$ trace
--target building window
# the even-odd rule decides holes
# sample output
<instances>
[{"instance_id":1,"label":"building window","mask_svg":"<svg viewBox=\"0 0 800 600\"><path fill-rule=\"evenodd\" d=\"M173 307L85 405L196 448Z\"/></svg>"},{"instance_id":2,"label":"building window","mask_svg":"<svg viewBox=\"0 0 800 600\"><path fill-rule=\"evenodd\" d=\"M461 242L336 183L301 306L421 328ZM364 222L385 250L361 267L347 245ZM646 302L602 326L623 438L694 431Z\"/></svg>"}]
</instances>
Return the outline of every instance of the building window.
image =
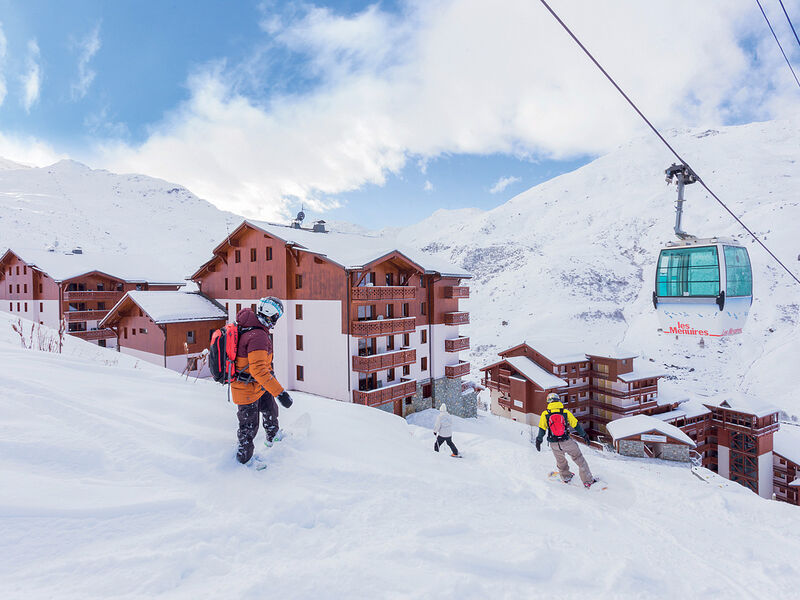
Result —
<instances>
[{"instance_id":1,"label":"building window","mask_svg":"<svg viewBox=\"0 0 800 600\"><path fill-rule=\"evenodd\" d=\"M410 406L412 405L413 397L409 397L405 398L405 406Z\"/></svg>"},{"instance_id":2,"label":"building window","mask_svg":"<svg viewBox=\"0 0 800 600\"><path fill-rule=\"evenodd\" d=\"M16 266L16 275L19 275L20 274L19 270L19 266Z\"/></svg>"},{"instance_id":3,"label":"building window","mask_svg":"<svg viewBox=\"0 0 800 600\"><path fill-rule=\"evenodd\" d=\"M68 328L68 332L80 332L87 331L86 322L77 322L75 323L69 323Z\"/></svg>"},{"instance_id":4,"label":"building window","mask_svg":"<svg viewBox=\"0 0 800 600\"><path fill-rule=\"evenodd\" d=\"M105 302L98 302L97 305L97 310L104 310L106 309L105 304Z\"/></svg>"},{"instance_id":5,"label":"building window","mask_svg":"<svg viewBox=\"0 0 800 600\"><path fill-rule=\"evenodd\" d=\"M128 329L129 328L125 327L123 329L123 339L127 339L128 337Z\"/></svg>"},{"instance_id":6,"label":"building window","mask_svg":"<svg viewBox=\"0 0 800 600\"><path fill-rule=\"evenodd\" d=\"M240 290L241 288L241 277L236 277L235 280L235 290Z\"/></svg>"},{"instance_id":7,"label":"building window","mask_svg":"<svg viewBox=\"0 0 800 600\"><path fill-rule=\"evenodd\" d=\"M303 305L301 304L297 304L295 308L295 314L296 320L302 320L303 318Z\"/></svg>"},{"instance_id":8,"label":"building window","mask_svg":"<svg viewBox=\"0 0 800 600\"><path fill-rule=\"evenodd\" d=\"M403 347L410 347L410 335L408 334L403 334Z\"/></svg>"},{"instance_id":9,"label":"building window","mask_svg":"<svg viewBox=\"0 0 800 600\"><path fill-rule=\"evenodd\" d=\"M251 289L255 290L257 287L257 276L251 276Z\"/></svg>"},{"instance_id":10,"label":"building window","mask_svg":"<svg viewBox=\"0 0 800 600\"><path fill-rule=\"evenodd\" d=\"M195 330L191 330L186 332L186 340L187 344L194 344L195 342Z\"/></svg>"},{"instance_id":11,"label":"building window","mask_svg":"<svg viewBox=\"0 0 800 600\"><path fill-rule=\"evenodd\" d=\"M9 305L9 311L12 312L13 312L13 302L10 302Z\"/></svg>"},{"instance_id":12,"label":"building window","mask_svg":"<svg viewBox=\"0 0 800 600\"><path fill-rule=\"evenodd\" d=\"M241 261L241 251L239 250L235 250L235 263L240 263Z\"/></svg>"},{"instance_id":13,"label":"building window","mask_svg":"<svg viewBox=\"0 0 800 600\"><path fill-rule=\"evenodd\" d=\"M387 350L394 350L394 336L388 336L386 342L386 346Z\"/></svg>"},{"instance_id":14,"label":"building window","mask_svg":"<svg viewBox=\"0 0 800 600\"><path fill-rule=\"evenodd\" d=\"M251 248L250 251L250 261L252 262L256 262L257 258L257 251L255 248Z\"/></svg>"},{"instance_id":15,"label":"building window","mask_svg":"<svg viewBox=\"0 0 800 600\"><path fill-rule=\"evenodd\" d=\"M23 287L23 293L27 294L28 290L27 288L28 288L27 284L24 284Z\"/></svg>"},{"instance_id":16,"label":"building window","mask_svg":"<svg viewBox=\"0 0 800 600\"><path fill-rule=\"evenodd\" d=\"M225 304L225 309L226 313L229 313L229 304L227 301Z\"/></svg>"},{"instance_id":17,"label":"building window","mask_svg":"<svg viewBox=\"0 0 800 600\"><path fill-rule=\"evenodd\" d=\"M135 336L137 332L136 328L132 328L131 330L131 334L134 336Z\"/></svg>"},{"instance_id":18,"label":"building window","mask_svg":"<svg viewBox=\"0 0 800 600\"><path fill-rule=\"evenodd\" d=\"M271 275L267 275L266 278L266 289L272 289L273 285L273 279Z\"/></svg>"},{"instance_id":19,"label":"building window","mask_svg":"<svg viewBox=\"0 0 800 600\"><path fill-rule=\"evenodd\" d=\"M389 286L393 286L394 284L394 278L393 273L388 273L385 275L386 285Z\"/></svg>"},{"instance_id":20,"label":"building window","mask_svg":"<svg viewBox=\"0 0 800 600\"><path fill-rule=\"evenodd\" d=\"M266 250L266 260L269 261L273 259L272 247L267 247Z\"/></svg>"},{"instance_id":21,"label":"building window","mask_svg":"<svg viewBox=\"0 0 800 600\"><path fill-rule=\"evenodd\" d=\"M394 317L393 304L387 304L386 306L386 310L385 314L386 318L390 318L389 319Z\"/></svg>"},{"instance_id":22,"label":"building window","mask_svg":"<svg viewBox=\"0 0 800 600\"><path fill-rule=\"evenodd\" d=\"M408 365L406 365L402 367L402 371L404 376L410 375L410 366Z\"/></svg>"},{"instance_id":23,"label":"building window","mask_svg":"<svg viewBox=\"0 0 800 600\"><path fill-rule=\"evenodd\" d=\"M402 306L402 316L404 317L408 317L410 316L410 312L409 303L403 303Z\"/></svg>"},{"instance_id":24,"label":"building window","mask_svg":"<svg viewBox=\"0 0 800 600\"><path fill-rule=\"evenodd\" d=\"M236 310L237 316L241 309L241 305L242 304L238 303L236 305Z\"/></svg>"},{"instance_id":25,"label":"building window","mask_svg":"<svg viewBox=\"0 0 800 600\"><path fill-rule=\"evenodd\" d=\"M430 398L432 395L432 386L431 384L427 384L422 386L422 394L423 398Z\"/></svg>"},{"instance_id":26,"label":"building window","mask_svg":"<svg viewBox=\"0 0 800 600\"><path fill-rule=\"evenodd\" d=\"M300 274L296 274L296 289L300 289L302 288L303 276Z\"/></svg>"},{"instance_id":27,"label":"building window","mask_svg":"<svg viewBox=\"0 0 800 600\"><path fill-rule=\"evenodd\" d=\"M251 304L250 306L251 310L253 310L254 313L256 310L256 304Z\"/></svg>"},{"instance_id":28,"label":"building window","mask_svg":"<svg viewBox=\"0 0 800 600\"><path fill-rule=\"evenodd\" d=\"M24 304L24 312L27 312L28 310L28 304L26 301Z\"/></svg>"},{"instance_id":29,"label":"building window","mask_svg":"<svg viewBox=\"0 0 800 600\"><path fill-rule=\"evenodd\" d=\"M394 381L395 377L395 368L391 368L387 370L387 375L386 379L388 383L389 382Z\"/></svg>"},{"instance_id":30,"label":"building window","mask_svg":"<svg viewBox=\"0 0 800 600\"><path fill-rule=\"evenodd\" d=\"M16 284L16 291L18 295L20 292L20 284Z\"/></svg>"},{"instance_id":31,"label":"building window","mask_svg":"<svg viewBox=\"0 0 800 600\"><path fill-rule=\"evenodd\" d=\"M188 358L187 359L187 371L197 371L198 369L198 358L196 357L190 357Z\"/></svg>"},{"instance_id":32,"label":"building window","mask_svg":"<svg viewBox=\"0 0 800 600\"><path fill-rule=\"evenodd\" d=\"M43 312L43 304L44 303L40 302L39 309L40 312Z\"/></svg>"},{"instance_id":33,"label":"building window","mask_svg":"<svg viewBox=\"0 0 800 600\"><path fill-rule=\"evenodd\" d=\"M296 379L299 381L304 381L304 370L303 366L297 364L296 369Z\"/></svg>"},{"instance_id":34,"label":"building window","mask_svg":"<svg viewBox=\"0 0 800 600\"><path fill-rule=\"evenodd\" d=\"M420 308L422 316L427 314L427 304L426 302L422 302Z\"/></svg>"},{"instance_id":35,"label":"building window","mask_svg":"<svg viewBox=\"0 0 800 600\"><path fill-rule=\"evenodd\" d=\"M23 275L26 275L27 273L27 267L25 266L23 266Z\"/></svg>"},{"instance_id":36,"label":"building window","mask_svg":"<svg viewBox=\"0 0 800 600\"><path fill-rule=\"evenodd\" d=\"M20 312L20 302L17 302L17 312Z\"/></svg>"},{"instance_id":37,"label":"building window","mask_svg":"<svg viewBox=\"0 0 800 600\"><path fill-rule=\"evenodd\" d=\"M421 275L420 278L420 286L423 288L427 287L427 282L424 276Z\"/></svg>"},{"instance_id":38,"label":"building window","mask_svg":"<svg viewBox=\"0 0 800 600\"><path fill-rule=\"evenodd\" d=\"M229 281L227 277L225 278L224 279L224 290L226 290L226 292L229 288Z\"/></svg>"},{"instance_id":39,"label":"building window","mask_svg":"<svg viewBox=\"0 0 800 600\"><path fill-rule=\"evenodd\" d=\"M140 334L144 334L146 335L148 331L146 328L139 328L139 332Z\"/></svg>"},{"instance_id":40,"label":"building window","mask_svg":"<svg viewBox=\"0 0 800 600\"><path fill-rule=\"evenodd\" d=\"M420 340L422 344L428 343L427 342L427 330L424 330L424 329L420 331Z\"/></svg>"},{"instance_id":41,"label":"building window","mask_svg":"<svg viewBox=\"0 0 800 600\"><path fill-rule=\"evenodd\" d=\"M296 350L301 351L303 350L303 336L301 335L296 335Z\"/></svg>"},{"instance_id":42,"label":"building window","mask_svg":"<svg viewBox=\"0 0 800 600\"><path fill-rule=\"evenodd\" d=\"M12 294L13 292L13 285L9 284L9 294Z\"/></svg>"},{"instance_id":43,"label":"building window","mask_svg":"<svg viewBox=\"0 0 800 600\"><path fill-rule=\"evenodd\" d=\"M97 291L104 291L104 284L102 283L98 283L96 287L97 287Z\"/></svg>"},{"instance_id":44,"label":"building window","mask_svg":"<svg viewBox=\"0 0 800 600\"><path fill-rule=\"evenodd\" d=\"M422 357L420 361L420 366L422 371L426 371L427 369L427 357Z\"/></svg>"}]
</instances>

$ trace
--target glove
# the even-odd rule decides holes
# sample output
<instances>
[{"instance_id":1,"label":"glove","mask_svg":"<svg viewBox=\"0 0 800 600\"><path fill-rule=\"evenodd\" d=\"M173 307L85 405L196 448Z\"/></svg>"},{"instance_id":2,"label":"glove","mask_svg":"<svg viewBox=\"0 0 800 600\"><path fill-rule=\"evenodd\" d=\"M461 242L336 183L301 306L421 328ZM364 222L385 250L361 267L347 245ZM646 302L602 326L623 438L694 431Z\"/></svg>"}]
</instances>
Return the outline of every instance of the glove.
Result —
<instances>
[{"instance_id":1,"label":"glove","mask_svg":"<svg viewBox=\"0 0 800 600\"><path fill-rule=\"evenodd\" d=\"M535 441L535 446L537 451L541 451L542 440L538 438Z\"/></svg>"},{"instance_id":2,"label":"glove","mask_svg":"<svg viewBox=\"0 0 800 600\"><path fill-rule=\"evenodd\" d=\"M277 399L283 407L288 409L292 406L293 402L288 392L284 391L280 393L277 397Z\"/></svg>"},{"instance_id":3,"label":"glove","mask_svg":"<svg viewBox=\"0 0 800 600\"><path fill-rule=\"evenodd\" d=\"M587 445L590 445L590 439L588 434L585 434L583 437Z\"/></svg>"}]
</instances>

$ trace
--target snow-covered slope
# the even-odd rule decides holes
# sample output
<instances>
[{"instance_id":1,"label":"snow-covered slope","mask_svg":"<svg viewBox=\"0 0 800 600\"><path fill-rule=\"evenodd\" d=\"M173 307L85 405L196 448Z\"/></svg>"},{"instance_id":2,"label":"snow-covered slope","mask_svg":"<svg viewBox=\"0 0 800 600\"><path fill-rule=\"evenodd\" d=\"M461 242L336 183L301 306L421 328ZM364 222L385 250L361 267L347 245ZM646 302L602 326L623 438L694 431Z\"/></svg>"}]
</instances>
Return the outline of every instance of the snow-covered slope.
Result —
<instances>
[{"instance_id":1,"label":"snow-covered slope","mask_svg":"<svg viewBox=\"0 0 800 600\"><path fill-rule=\"evenodd\" d=\"M411 243L474 272L470 299L463 304L471 313L471 323L466 329L472 340L471 360L474 368L490 363L498 350L526 340L556 340L586 350L617 344L667 367L668 373L692 390L711 392L741 389L768 398L789 412L800 413L800 403L785 376L788 366L800 364L800 286L791 281L699 185L687 186L684 228L702 236L729 235L746 243L754 266L755 298L745 334L699 347L697 340L680 340L657 334L657 320L651 301L656 260L660 244L673 238L675 186L665 186L663 170L674 161L658 141L649 136L632 142L578 170L532 188L494 210L472 214L439 212L428 220L399 232ZM670 142L688 159L714 191L800 275L800 118L704 131L670 132Z\"/></svg>"},{"instance_id":2,"label":"snow-covered slope","mask_svg":"<svg viewBox=\"0 0 800 600\"><path fill-rule=\"evenodd\" d=\"M121 175L102 170L94 170L74 161L63 160L51 166L40 168L12 168L0 163L0 246L22 249L43 249L53 246L66 251L80 245L86 253L128 253L153 256L162 266L169 265L171 279L182 280L207 259L210 251L228 231L241 222L241 217L221 211L207 201L198 198L181 186L142 175Z\"/></svg>"},{"instance_id":3,"label":"snow-covered slope","mask_svg":"<svg viewBox=\"0 0 800 600\"><path fill-rule=\"evenodd\" d=\"M791 598L799 573L798 507L761 499L737 485L718 488L696 479L686 467L587 452L591 468L611 485L598 494L547 480L553 457L530 446L527 429L515 423L486 416L466 421L454 418L455 440L466 457L460 461L432 451L432 410L415 416L412 424L381 411L297 393L293 407L280 413L290 437L270 450L260 450L269 468L259 472L234 462L235 408L226 402L224 388L208 381L193 382L160 368L137 369L82 357L21 350L0 326L0 362L5 366L0 414L0 585L3 598L45 599L142 598L532 598L675 598Z\"/></svg>"}]
</instances>

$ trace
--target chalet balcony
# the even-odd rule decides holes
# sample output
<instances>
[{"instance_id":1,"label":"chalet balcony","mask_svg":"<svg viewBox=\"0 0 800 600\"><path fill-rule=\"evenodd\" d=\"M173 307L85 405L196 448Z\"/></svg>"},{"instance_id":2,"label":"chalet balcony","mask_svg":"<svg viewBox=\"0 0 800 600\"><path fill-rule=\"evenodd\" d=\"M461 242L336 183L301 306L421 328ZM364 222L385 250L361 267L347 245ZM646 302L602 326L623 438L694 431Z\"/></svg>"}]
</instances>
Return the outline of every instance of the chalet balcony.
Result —
<instances>
[{"instance_id":1,"label":"chalet balcony","mask_svg":"<svg viewBox=\"0 0 800 600\"><path fill-rule=\"evenodd\" d=\"M412 364L416 362L416 350L407 348L369 356L352 356L353 371L363 373L369 373Z\"/></svg>"},{"instance_id":2,"label":"chalet balcony","mask_svg":"<svg viewBox=\"0 0 800 600\"><path fill-rule=\"evenodd\" d=\"M445 376L448 378L459 378L463 376L468 375L470 371L470 363L462 361L455 365L445 365Z\"/></svg>"},{"instance_id":3,"label":"chalet balcony","mask_svg":"<svg viewBox=\"0 0 800 600\"><path fill-rule=\"evenodd\" d=\"M415 299L417 294L417 288L406 286L364 286L352 288L352 299L356 301L396 300Z\"/></svg>"},{"instance_id":4,"label":"chalet balcony","mask_svg":"<svg viewBox=\"0 0 800 600\"><path fill-rule=\"evenodd\" d=\"M376 406L400 399L415 395L417 387L416 380L410 380L406 379L396 384L383 387L367 391L353 390L353 403L371 406Z\"/></svg>"},{"instance_id":5,"label":"chalet balcony","mask_svg":"<svg viewBox=\"0 0 800 600\"><path fill-rule=\"evenodd\" d=\"M458 352L470 349L470 337L461 336L460 337L448 339L445 340L445 352Z\"/></svg>"},{"instance_id":6,"label":"chalet balcony","mask_svg":"<svg viewBox=\"0 0 800 600\"><path fill-rule=\"evenodd\" d=\"M69 302L78 301L110 301L115 303L123 297L124 292L120 291L106 291L91 290L87 291L64 291L64 300Z\"/></svg>"},{"instance_id":7,"label":"chalet balcony","mask_svg":"<svg viewBox=\"0 0 800 600\"><path fill-rule=\"evenodd\" d=\"M484 380L483 385L489 389L498 391L499 392L510 392L510 384L493 380Z\"/></svg>"},{"instance_id":8,"label":"chalet balcony","mask_svg":"<svg viewBox=\"0 0 800 600\"><path fill-rule=\"evenodd\" d=\"M358 337L369 337L386 336L395 334L412 333L416 330L416 317L404 317L406 318L380 319L361 321L353 321L351 324L351 334Z\"/></svg>"},{"instance_id":9,"label":"chalet balcony","mask_svg":"<svg viewBox=\"0 0 800 600\"><path fill-rule=\"evenodd\" d=\"M469 287L463 286L446 286L444 289L444 297L447 298L465 299L469 298Z\"/></svg>"},{"instance_id":10,"label":"chalet balcony","mask_svg":"<svg viewBox=\"0 0 800 600\"><path fill-rule=\"evenodd\" d=\"M457 326L462 325L469 324L469 312L449 312L444 314L444 321L446 325Z\"/></svg>"},{"instance_id":11,"label":"chalet balcony","mask_svg":"<svg viewBox=\"0 0 800 600\"><path fill-rule=\"evenodd\" d=\"M67 322L78 322L90 320L100 320L109 314L110 310L88 310L84 311L69 311L65 313L65 315Z\"/></svg>"},{"instance_id":12,"label":"chalet balcony","mask_svg":"<svg viewBox=\"0 0 800 600\"><path fill-rule=\"evenodd\" d=\"M97 330L67 332L71 335L87 341L94 341L104 339L110 339L116 337L115 333L110 329L101 329Z\"/></svg>"}]
</instances>

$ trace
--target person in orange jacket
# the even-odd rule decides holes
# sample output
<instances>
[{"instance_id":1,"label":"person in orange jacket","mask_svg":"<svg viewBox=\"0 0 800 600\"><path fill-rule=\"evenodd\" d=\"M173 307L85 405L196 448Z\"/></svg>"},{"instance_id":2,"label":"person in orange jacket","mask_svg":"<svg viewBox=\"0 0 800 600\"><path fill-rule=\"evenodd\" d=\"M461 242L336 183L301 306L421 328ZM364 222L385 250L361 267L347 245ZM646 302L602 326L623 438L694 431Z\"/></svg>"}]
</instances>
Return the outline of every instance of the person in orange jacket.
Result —
<instances>
[{"instance_id":1,"label":"person in orange jacket","mask_svg":"<svg viewBox=\"0 0 800 600\"><path fill-rule=\"evenodd\" d=\"M253 441L258 431L260 414L263 419L267 446L271 446L279 431L277 399L285 409L292 405L292 399L273 375L273 348L271 330L283 313L283 305L279 299L272 297L259 299L255 312L249 308L244 308L238 312L236 319L239 330L236 364L236 370L243 375L231 383L232 401L238 406L237 415L239 421L237 460L243 464L250 460L254 451Z\"/></svg>"}]
</instances>

